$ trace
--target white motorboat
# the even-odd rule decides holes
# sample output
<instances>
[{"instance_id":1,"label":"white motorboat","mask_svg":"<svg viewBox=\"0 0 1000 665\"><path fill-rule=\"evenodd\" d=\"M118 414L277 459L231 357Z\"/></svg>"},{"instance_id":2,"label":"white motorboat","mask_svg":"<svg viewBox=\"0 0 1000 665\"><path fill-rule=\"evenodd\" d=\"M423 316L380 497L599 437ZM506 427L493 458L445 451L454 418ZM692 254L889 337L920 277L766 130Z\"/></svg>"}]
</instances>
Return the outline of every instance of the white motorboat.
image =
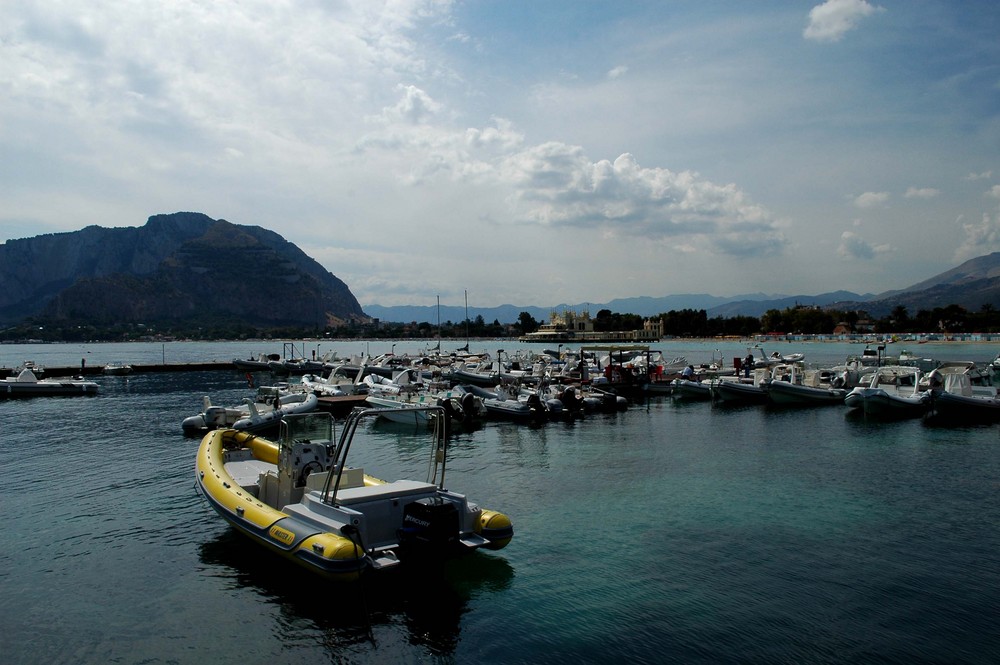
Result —
<instances>
[{"instance_id":1,"label":"white motorboat","mask_svg":"<svg viewBox=\"0 0 1000 665\"><path fill-rule=\"evenodd\" d=\"M844 397L844 404L851 409L860 409L865 415L880 418L912 418L922 416L928 409L930 398L929 392L920 385L920 372L917 368L898 366L878 368L872 375L870 383L866 386L855 387Z\"/></svg>"},{"instance_id":2,"label":"white motorboat","mask_svg":"<svg viewBox=\"0 0 1000 665\"><path fill-rule=\"evenodd\" d=\"M928 420L949 424L968 424L1000 421L1000 395L997 388L990 386L978 386L973 384L973 379L968 373L958 372L941 373L936 370L930 373L930 396Z\"/></svg>"},{"instance_id":3,"label":"white motorboat","mask_svg":"<svg viewBox=\"0 0 1000 665\"><path fill-rule=\"evenodd\" d=\"M111 375L118 376L131 374L133 371L133 367L129 364L121 362L110 362L102 368L102 373L106 375Z\"/></svg>"},{"instance_id":4,"label":"white motorboat","mask_svg":"<svg viewBox=\"0 0 1000 665\"><path fill-rule=\"evenodd\" d=\"M14 370L13 375L16 376L20 374L25 369L29 370L34 374L36 378L41 379L45 376L45 367L31 360L26 360Z\"/></svg>"},{"instance_id":5,"label":"white motorboat","mask_svg":"<svg viewBox=\"0 0 1000 665\"><path fill-rule=\"evenodd\" d=\"M785 354L775 351L768 355L765 354L763 349L759 345L754 347L759 351L760 357L754 360L754 368L772 367L779 364L792 364L804 362L806 356L802 353L795 353ZM749 350L751 354L753 350Z\"/></svg>"},{"instance_id":6,"label":"white motorboat","mask_svg":"<svg viewBox=\"0 0 1000 665\"><path fill-rule=\"evenodd\" d=\"M844 403L844 399L848 391L844 388L837 388L829 384L815 383L810 383L807 377L803 382L789 381L773 381L768 386L768 399L771 404L783 406L802 406L839 405ZM814 375L819 375L818 371Z\"/></svg>"},{"instance_id":7,"label":"white motorboat","mask_svg":"<svg viewBox=\"0 0 1000 665\"><path fill-rule=\"evenodd\" d=\"M323 371L326 367L324 359L313 359L298 357L268 361L268 368L271 372L277 375L300 375L306 373L318 373Z\"/></svg>"},{"instance_id":8,"label":"white motorboat","mask_svg":"<svg viewBox=\"0 0 1000 665\"><path fill-rule=\"evenodd\" d=\"M318 397L315 393L298 392L280 394L262 409L258 407L259 402L255 402L248 399L244 400L249 410L249 414L233 423L232 428L240 431L255 432L263 432L277 428L283 417L289 415L309 413L315 411L318 407Z\"/></svg>"},{"instance_id":9,"label":"white motorboat","mask_svg":"<svg viewBox=\"0 0 1000 665\"><path fill-rule=\"evenodd\" d=\"M501 381L505 379L509 381L514 379L513 375L505 375L498 360L493 362L478 363L459 362L451 368L450 375L451 381L457 385L473 385L486 388L490 388L496 385Z\"/></svg>"},{"instance_id":10,"label":"white motorboat","mask_svg":"<svg viewBox=\"0 0 1000 665\"><path fill-rule=\"evenodd\" d=\"M314 395L310 401L304 393L287 393L277 386L261 386L253 399L245 398L240 405L226 407L213 405L209 396L203 397L203 412L182 420L182 430L188 434L199 434L219 428L236 428L237 423L243 422L238 429L253 428L247 431L259 431L268 427L276 427L282 415L312 411L318 407L318 398ZM263 416L274 411L276 403L280 414L265 419Z\"/></svg>"},{"instance_id":11,"label":"white motorboat","mask_svg":"<svg viewBox=\"0 0 1000 665\"><path fill-rule=\"evenodd\" d=\"M724 402L733 403L756 404L764 404L768 402L768 392L772 384L782 382L791 382L797 380L801 369L793 364L780 363L769 367L754 369L752 377L747 378L729 377L722 377L713 384L713 390L717 398Z\"/></svg>"},{"instance_id":12,"label":"white motorboat","mask_svg":"<svg viewBox=\"0 0 1000 665\"><path fill-rule=\"evenodd\" d=\"M23 368L15 377L8 377L0 380L0 398L15 398L45 396L92 396L98 393L99 387L97 383L80 378L72 379L61 379L55 378L39 379L30 368Z\"/></svg>"},{"instance_id":13,"label":"white motorboat","mask_svg":"<svg viewBox=\"0 0 1000 665\"><path fill-rule=\"evenodd\" d=\"M362 384L366 386L370 394L375 393L386 395L401 395L425 392L430 387L430 383L423 378L422 374L418 368L406 368L394 372L391 378L378 374L365 374L361 380ZM446 387L442 384L437 385L441 387Z\"/></svg>"},{"instance_id":14,"label":"white motorboat","mask_svg":"<svg viewBox=\"0 0 1000 665\"><path fill-rule=\"evenodd\" d=\"M522 400L518 396L518 389L502 385L496 385L492 390L471 384L460 386L462 389L479 397L491 417L503 419L524 420L541 420L549 417L545 402L537 394L525 396Z\"/></svg>"},{"instance_id":15,"label":"white motorboat","mask_svg":"<svg viewBox=\"0 0 1000 665\"><path fill-rule=\"evenodd\" d=\"M370 390L364 399L369 405L380 410L380 417L386 420L403 424L427 425L429 417L429 411L415 410L415 407L435 405L435 401L424 394L408 393L399 394L385 393L375 390Z\"/></svg>"},{"instance_id":16,"label":"white motorboat","mask_svg":"<svg viewBox=\"0 0 1000 665\"><path fill-rule=\"evenodd\" d=\"M404 424L427 424L434 412L418 407L437 406L444 408L452 420L468 425L473 424L484 416L485 408L480 399L466 391L448 388L446 383L424 381L419 368L408 368L396 372L392 380L375 374L364 376L363 383L369 388L365 400L369 404L380 409L379 414L383 419Z\"/></svg>"},{"instance_id":17,"label":"white motorboat","mask_svg":"<svg viewBox=\"0 0 1000 665\"><path fill-rule=\"evenodd\" d=\"M305 373L300 380L303 389L321 396L336 396L362 394L368 391L368 386L363 383L364 372L355 370L352 375L342 366L338 366L330 371L326 378L318 374Z\"/></svg>"},{"instance_id":18,"label":"white motorboat","mask_svg":"<svg viewBox=\"0 0 1000 665\"><path fill-rule=\"evenodd\" d=\"M277 354L267 354L261 353L256 356L252 356L246 359L236 358L233 361L234 366L241 371L250 372L269 371L269 361L279 361L281 356Z\"/></svg>"},{"instance_id":19,"label":"white motorboat","mask_svg":"<svg viewBox=\"0 0 1000 665\"><path fill-rule=\"evenodd\" d=\"M698 400L709 401L713 399L713 390L711 381L698 381L682 378L678 378L673 381L673 390L672 395L676 398L691 400Z\"/></svg>"}]
</instances>

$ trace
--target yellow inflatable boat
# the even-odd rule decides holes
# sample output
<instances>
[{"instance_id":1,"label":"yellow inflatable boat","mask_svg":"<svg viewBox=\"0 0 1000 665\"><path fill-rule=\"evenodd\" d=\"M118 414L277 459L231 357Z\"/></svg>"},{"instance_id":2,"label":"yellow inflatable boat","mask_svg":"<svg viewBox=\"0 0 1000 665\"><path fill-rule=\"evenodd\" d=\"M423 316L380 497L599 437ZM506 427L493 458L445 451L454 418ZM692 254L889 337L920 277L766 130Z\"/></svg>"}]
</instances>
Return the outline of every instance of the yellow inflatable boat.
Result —
<instances>
[{"instance_id":1,"label":"yellow inflatable boat","mask_svg":"<svg viewBox=\"0 0 1000 665\"><path fill-rule=\"evenodd\" d=\"M381 570L405 562L437 559L483 548L497 550L507 545L514 534L510 519L502 513L486 510L444 487L447 442L444 410L438 406L418 408L441 411L432 421L443 424L435 429L432 463L427 483L412 480L382 481L346 464L348 452L359 422L380 413L379 409L356 410L348 418L336 444L333 439L333 421L328 413L316 413L287 416L283 421L277 442L232 429L209 431L200 444L196 464L197 487L211 506L231 525L254 540L329 579L348 581L356 578L367 569Z\"/></svg>"}]
</instances>

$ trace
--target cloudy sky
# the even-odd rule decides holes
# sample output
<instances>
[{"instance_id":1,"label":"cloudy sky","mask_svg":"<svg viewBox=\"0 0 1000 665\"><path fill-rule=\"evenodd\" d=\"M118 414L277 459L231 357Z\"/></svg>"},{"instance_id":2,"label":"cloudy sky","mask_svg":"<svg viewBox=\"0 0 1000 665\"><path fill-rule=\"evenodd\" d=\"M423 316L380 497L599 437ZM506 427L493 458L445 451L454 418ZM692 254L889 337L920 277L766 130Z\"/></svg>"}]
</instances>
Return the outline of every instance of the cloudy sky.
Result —
<instances>
[{"instance_id":1,"label":"cloudy sky","mask_svg":"<svg viewBox=\"0 0 1000 665\"><path fill-rule=\"evenodd\" d=\"M277 231L346 282L361 304L444 304L481 306L603 302L620 297L679 294L812 294L841 289L864 293L905 287L1000 247L1000 6L993 0L660 1L224 0L119 1L31 0L0 3L0 241L100 226L141 226L150 215L188 210Z\"/></svg>"}]
</instances>

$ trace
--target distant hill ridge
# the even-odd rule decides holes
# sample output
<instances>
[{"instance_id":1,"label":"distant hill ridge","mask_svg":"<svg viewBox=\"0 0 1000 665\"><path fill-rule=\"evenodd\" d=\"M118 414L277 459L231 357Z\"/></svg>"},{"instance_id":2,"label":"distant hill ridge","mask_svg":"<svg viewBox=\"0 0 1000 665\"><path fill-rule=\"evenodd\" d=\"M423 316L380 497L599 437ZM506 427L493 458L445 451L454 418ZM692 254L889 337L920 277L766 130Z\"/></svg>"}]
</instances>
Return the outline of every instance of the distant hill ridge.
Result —
<instances>
[{"instance_id":1,"label":"distant hill ridge","mask_svg":"<svg viewBox=\"0 0 1000 665\"><path fill-rule=\"evenodd\" d=\"M145 323L197 323L207 325L228 322L267 326L290 325L327 325L350 319L367 319L358 302L344 283L280 235L260 227L237 225L192 212L151 216L143 227L113 228L89 226L79 231L8 241L0 246L0 322L13 323L32 315L55 321L71 320L84 324L105 325L124 322Z\"/></svg>"},{"instance_id":2,"label":"distant hill ridge","mask_svg":"<svg viewBox=\"0 0 1000 665\"><path fill-rule=\"evenodd\" d=\"M688 294L659 297L641 297L617 299L604 303L561 304L547 307L504 305L497 307L470 307L467 314L472 320L481 315L487 323L497 320L502 323L515 322L521 312L526 312L538 321L547 321L551 312L588 310L593 316L602 309L648 317L674 310L692 309L705 310L709 317L761 316L770 309L782 310L799 305L815 306L846 311L863 310L875 317L887 316L898 306L904 306L911 316L919 311L958 305L969 311L980 311L984 305L1000 309L1000 251L969 260L957 267L902 290L862 295L846 291L837 291L816 295L781 295L747 294L728 298L701 294ZM366 313L383 321L402 322L436 322L438 314L436 306L381 306L376 304L365 306ZM465 308L441 305L440 321L465 321Z\"/></svg>"},{"instance_id":3,"label":"distant hill ridge","mask_svg":"<svg viewBox=\"0 0 1000 665\"><path fill-rule=\"evenodd\" d=\"M538 321L547 321L553 311L561 314L564 310L587 311L594 317L602 309L647 317L675 310L706 310L709 316L730 317L740 315L759 316L769 309L804 304L815 304L821 306L844 299L860 299L864 297L848 292L840 291L816 296L790 296L755 294L721 297L704 294L683 294L659 297L637 297L617 299L604 303L559 304L550 307L503 305L495 307L469 307L468 316L473 320L480 315L488 324L496 320L502 323L516 322L521 312L526 312ZM384 321L399 322L437 322L438 310L437 306L391 306L369 305L364 307L366 314ZM460 322L466 319L465 307L441 305L440 310L440 322Z\"/></svg>"}]
</instances>

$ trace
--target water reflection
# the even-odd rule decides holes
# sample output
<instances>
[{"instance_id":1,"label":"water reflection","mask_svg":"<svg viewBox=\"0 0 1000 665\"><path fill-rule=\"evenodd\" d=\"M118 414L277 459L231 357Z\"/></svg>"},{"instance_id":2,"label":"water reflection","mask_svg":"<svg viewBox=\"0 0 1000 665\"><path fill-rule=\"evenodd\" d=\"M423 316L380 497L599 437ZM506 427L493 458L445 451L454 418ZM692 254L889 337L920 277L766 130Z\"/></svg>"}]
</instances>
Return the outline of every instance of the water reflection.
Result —
<instances>
[{"instance_id":1,"label":"water reflection","mask_svg":"<svg viewBox=\"0 0 1000 665\"><path fill-rule=\"evenodd\" d=\"M229 578L233 589L248 589L279 610L278 625L271 633L307 637L310 630L319 630L318 641L336 658L353 645L378 644L380 640L404 639L410 644L420 646L436 656L452 655L459 641L463 616L469 611L469 601L482 594L501 592L509 588L515 572L506 559L477 552L464 557L410 570L404 565L393 571L366 574L361 580L349 584L329 582L248 541L245 537L231 529L199 546L199 560L205 565L204 576ZM404 636L392 637L401 628L405 629Z\"/></svg>"}]
</instances>

